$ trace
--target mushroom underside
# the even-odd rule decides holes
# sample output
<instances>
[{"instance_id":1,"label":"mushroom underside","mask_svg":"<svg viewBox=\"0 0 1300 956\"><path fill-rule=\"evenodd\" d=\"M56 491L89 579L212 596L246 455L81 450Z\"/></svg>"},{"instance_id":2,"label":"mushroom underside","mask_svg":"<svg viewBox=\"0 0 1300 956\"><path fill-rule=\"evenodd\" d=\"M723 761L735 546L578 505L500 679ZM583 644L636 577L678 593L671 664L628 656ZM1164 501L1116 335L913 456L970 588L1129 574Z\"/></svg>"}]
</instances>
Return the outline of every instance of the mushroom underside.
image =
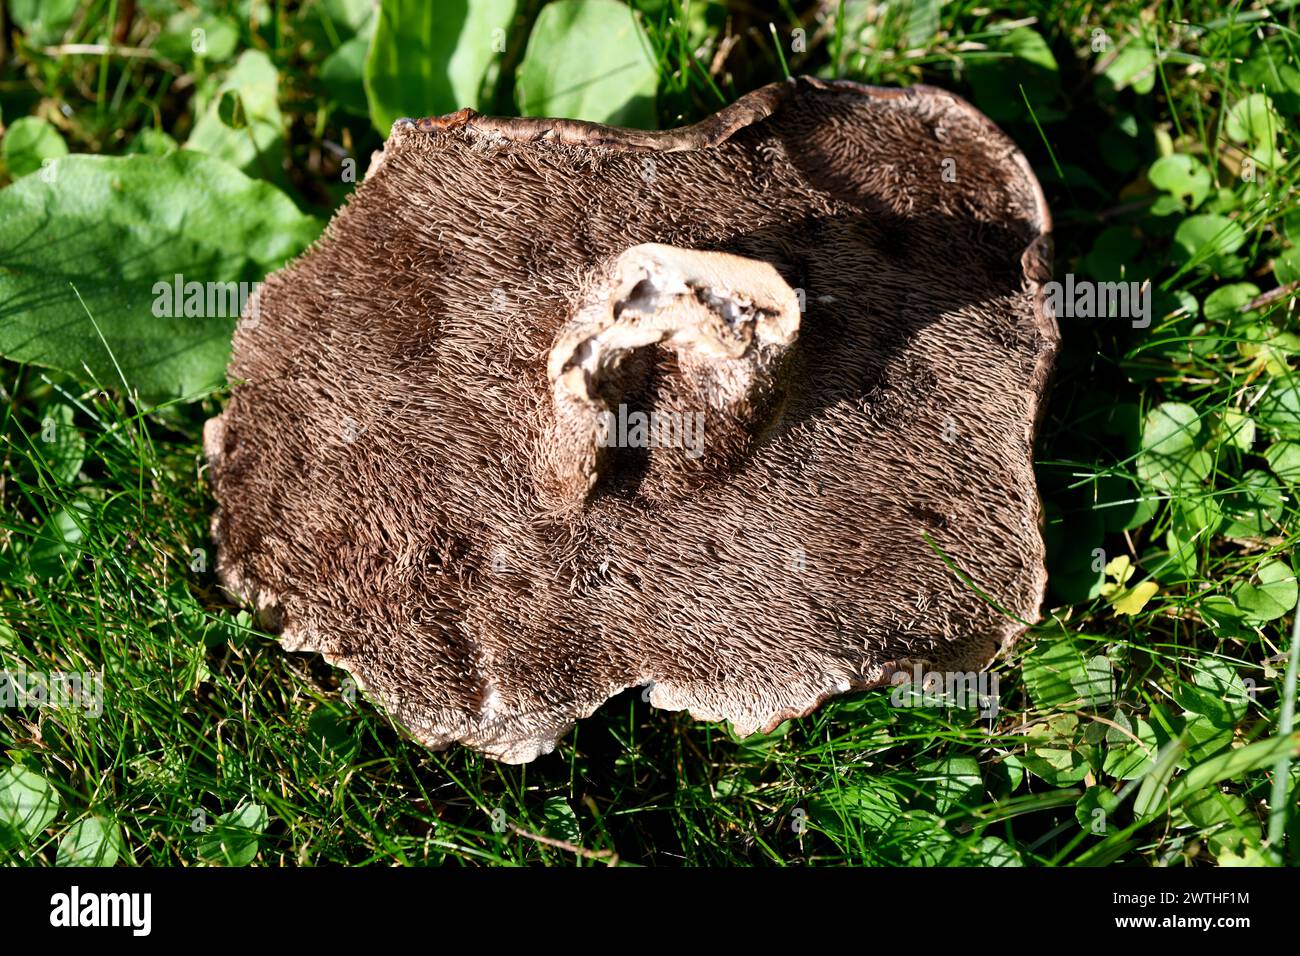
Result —
<instances>
[{"instance_id":1,"label":"mushroom underside","mask_svg":"<svg viewBox=\"0 0 1300 956\"><path fill-rule=\"evenodd\" d=\"M652 705L730 723L742 736L808 712L830 695L882 684L913 661L952 671L978 670L1037 618L1046 580L1032 457L1034 427L1058 335L1042 298L1049 224L1039 187L1015 146L966 103L937 89L893 91L800 79L760 90L698 127L658 134L461 115L396 125L380 159L313 249L266 280L235 335L230 404L204 431L217 508L213 521L222 584L261 612L289 649L324 653L431 748L458 742L518 763L549 751L568 727L624 688L649 684ZM648 245L663 249L676 279L620 286L614 270ZM592 445L590 425L598 413L618 438ZM701 267L696 251L726 254ZM650 441L628 438L641 420Z\"/></svg>"}]
</instances>

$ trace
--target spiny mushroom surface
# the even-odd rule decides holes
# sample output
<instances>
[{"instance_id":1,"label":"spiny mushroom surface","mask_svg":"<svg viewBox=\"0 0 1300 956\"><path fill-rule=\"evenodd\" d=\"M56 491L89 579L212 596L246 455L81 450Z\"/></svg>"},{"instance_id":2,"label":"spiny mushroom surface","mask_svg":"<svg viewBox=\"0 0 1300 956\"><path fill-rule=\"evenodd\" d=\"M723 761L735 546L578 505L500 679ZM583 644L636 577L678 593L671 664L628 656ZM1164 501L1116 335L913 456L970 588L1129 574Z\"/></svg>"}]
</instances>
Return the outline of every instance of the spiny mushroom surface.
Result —
<instances>
[{"instance_id":1,"label":"spiny mushroom surface","mask_svg":"<svg viewBox=\"0 0 1300 956\"><path fill-rule=\"evenodd\" d=\"M1040 287L1047 278L1049 217L1037 182L1015 146L968 103L932 87L892 90L800 79L760 89L696 126L656 134L560 120L486 118L472 112L397 124L369 174L311 251L267 279L235 336L229 405L204 431L218 509L213 521L221 583L260 611L288 649L324 653L430 748L461 742L504 761L524 762L550 750L573 723L628 686L650 685L649 702L750 733L809 712L830 695L878 685L917 661L941 670L978 670L1037 618L1046 580L1032 460L1033 432L1058 335Z\"/></svg>"}]
</instances>

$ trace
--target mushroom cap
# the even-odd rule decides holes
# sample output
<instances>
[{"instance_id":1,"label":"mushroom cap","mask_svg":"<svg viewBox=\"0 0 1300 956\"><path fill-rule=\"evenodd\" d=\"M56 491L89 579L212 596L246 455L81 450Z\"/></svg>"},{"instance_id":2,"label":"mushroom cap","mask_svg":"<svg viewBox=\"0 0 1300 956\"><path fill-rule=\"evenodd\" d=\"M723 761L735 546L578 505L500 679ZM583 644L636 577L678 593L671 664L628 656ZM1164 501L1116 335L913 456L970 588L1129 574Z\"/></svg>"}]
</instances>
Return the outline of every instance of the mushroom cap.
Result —
<instances>
[{"instance_id":1,"label":"mushroom cap","mask_svg":"<svg viewBox=\"0 0 1300 956\"><path fill-rule=\"evenodd\" d=\"M1059 335L1040 286L1048 279L1050 217L1026 160L994 125L960 98L934 88L887 89L801 78L759 89L698 125L660 133L568 121L490 118L469 111L396 125L368 175L309 252L265 280L234 337L229 405L204 430L217 509L212 522L222 586L257 608L288 649L323 653L430 748L461 742L500 760L522 763L550 750L573 723L625 688L649 684L652 705L730 723L741 736L808 713L830 695L879 685L917 662L945 671L979 670L1037 619L1047 577L1032 459L1034 430ZM703 408L705 449L717 435L727 454L691 460L684 448L606 449L560 462L588 483L547 485L555 449L586 449L556 425L564 363L554 357L597 306L618 319L635 295L617 282L627 251L645 244L727 254L706 266L662 253L681 276L757 272L768 302L803 299L793 344L777 355L701 359L670 330L605 364L606 384L570 377L566 394L647 411ZM756 361L764 387L723 402L715 386L697 390L713 361ZM763 314L782 351L795 334L779 303ZM688 281L707 325L734 312Z\"/></svg>"}]
</instances>

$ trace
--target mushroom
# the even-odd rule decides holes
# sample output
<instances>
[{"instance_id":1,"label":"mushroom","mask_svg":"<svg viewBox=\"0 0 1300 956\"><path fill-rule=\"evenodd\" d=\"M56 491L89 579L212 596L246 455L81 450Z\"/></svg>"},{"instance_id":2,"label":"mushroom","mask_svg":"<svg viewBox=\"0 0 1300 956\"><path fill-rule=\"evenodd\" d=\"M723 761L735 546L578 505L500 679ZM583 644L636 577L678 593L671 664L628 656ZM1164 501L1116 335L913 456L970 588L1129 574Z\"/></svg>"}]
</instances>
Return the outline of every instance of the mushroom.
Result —
<instances>
[{"instance_id":1,"label":"mushroom","mask_svg":"<svg viewBox=\"0 0 1300 956\"><path fill-rule=\"evenodd\" d=\"M501 761L525 762L551 750L572 724L627 687L648 686L649 703L752 733L808 713L831 695L878 686L917 663L948 671L979 670L1037 619L1046 581L1032 454L1034 430L1059 335L1041 287L1048 279L1050 215L1027 161L995 126L960 98L926 86L895 90L801 78L759 89L696 126L657 133L560 120L490 118L471 111L397 124L365 179L311 251L265 280L235 336L228 407L206 425L220 582L280 631L284 648L322 653L431 749L461 742Z\"/></svg>"}]
</instances>

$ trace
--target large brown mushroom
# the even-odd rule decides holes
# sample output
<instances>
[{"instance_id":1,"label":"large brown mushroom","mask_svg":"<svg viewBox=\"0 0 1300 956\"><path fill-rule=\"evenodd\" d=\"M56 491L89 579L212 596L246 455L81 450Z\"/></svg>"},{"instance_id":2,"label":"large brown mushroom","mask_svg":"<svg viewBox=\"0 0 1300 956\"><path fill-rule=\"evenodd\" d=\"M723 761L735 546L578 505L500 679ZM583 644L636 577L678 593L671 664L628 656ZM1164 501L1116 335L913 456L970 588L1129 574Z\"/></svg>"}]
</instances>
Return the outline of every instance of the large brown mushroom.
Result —
<instances>
[{"instance_id":1,"label":"large brown mushroom","mask_svg":"<svg viewBox=\"0 0 1300 956\"><path fill-rule=\"evenodd\" d=\"M310 252L266 280L234 340L231 402L204 434L218 508L213 523L223 585L259 609L288 649L324 653L430 748L461 742L507 762L529 761L621 689L649 684L651 704L752 732L807 713L830 695L879 685L915 662L941 670L979 669L1037 618L1046 580L1032 457L1034 425L1059 334L1040 287L1047 280L1049 216L1033 173L1012 143L970 105L939 89L887 90L804 78L762 88L696 126L658 133L558 120L488 118L471 111L397 124L366 179Z\"/></svg>"}]
</instances>

